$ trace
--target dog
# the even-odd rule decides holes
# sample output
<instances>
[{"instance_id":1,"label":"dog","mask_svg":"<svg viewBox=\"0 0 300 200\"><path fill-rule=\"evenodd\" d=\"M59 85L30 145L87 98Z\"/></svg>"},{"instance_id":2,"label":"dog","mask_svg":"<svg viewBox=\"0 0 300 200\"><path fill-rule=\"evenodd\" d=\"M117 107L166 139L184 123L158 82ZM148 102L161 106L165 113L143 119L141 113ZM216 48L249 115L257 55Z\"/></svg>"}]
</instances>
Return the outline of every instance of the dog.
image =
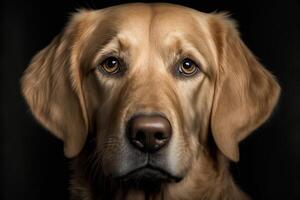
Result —
<instances>
[{"instance_id":1,"label":"dog","mask_svg":"<svg viewBox=\"0 0 300 200\"><path fill-rule=\"evenodd\" d=\"M71 200L127 199L171 199L190 200L207 199L211 200L220 199L240 200L250 198L235 183L228 169L230 161L238 162L239 158L238 144L269 118L280 94L280 87L273 75L264 68L241 40L234 21L225 13L203 13L193 9L177 5L161 3L148 4L135 3L115 6L99 10L80 10L73 15L63 31L45 48L32 59L21 80L22 92L35 118L47 129L63 142L65 156L72 159Z\"/></svg>"}]
</instances>

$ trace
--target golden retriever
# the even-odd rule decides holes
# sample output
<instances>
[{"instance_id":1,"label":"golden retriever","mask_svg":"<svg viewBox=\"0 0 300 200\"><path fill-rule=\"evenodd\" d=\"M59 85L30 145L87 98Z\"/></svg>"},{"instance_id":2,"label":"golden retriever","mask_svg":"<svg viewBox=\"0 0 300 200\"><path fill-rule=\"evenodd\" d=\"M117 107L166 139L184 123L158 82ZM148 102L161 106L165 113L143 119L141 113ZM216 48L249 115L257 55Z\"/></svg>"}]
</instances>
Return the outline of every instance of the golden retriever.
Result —
<instances>
[{"instance_id":1,"label":"golden retriever","mask_svg":"<svg viewBox=\"0 0 300 200\"><path fill-rule=\"evenodd\" d=\"M208 14L181 6L169 4L147 4L138 3L115 6L99 10L81 10L73 15L63 32L54 39L51 44L37 54L24 74L21 81L23 94L33 114L40 123L64 142L64 151L66 156L73 159L72 169L71 194L73 200L125 199L178 199L182 200L215 199L241 200L249 198L234 182L228 169L229 161L239 161L238 144L269 117L279 97L280 88L275 79L257 60L241 40L235 24L226 14L214 13Z\"/></svg>"}]
</instances>

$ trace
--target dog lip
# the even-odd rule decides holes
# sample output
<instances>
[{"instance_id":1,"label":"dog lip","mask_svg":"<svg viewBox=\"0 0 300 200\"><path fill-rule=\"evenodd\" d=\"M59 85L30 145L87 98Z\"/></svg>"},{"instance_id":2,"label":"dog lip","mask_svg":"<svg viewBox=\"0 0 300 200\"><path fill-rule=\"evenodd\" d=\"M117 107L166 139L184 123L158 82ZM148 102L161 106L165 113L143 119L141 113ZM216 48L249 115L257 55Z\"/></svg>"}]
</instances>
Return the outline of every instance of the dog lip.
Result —
<instances>
[{"instance_id":1,"label":"dog lip","mask_svg":"<svg viewBox=\"0 0 300 200\"><path fill-rule=\"evenodd\" d=\"M140 167L139 167L129 172L124 175L117 177L116 178L120 180L129 180L140 172L144 172L143 171L150 173L147 175L145 175L146 180L148 178L156 178L154 177L150 177L149 174L156 173L161 181L166 180L164 181L174 182L178 182L182 180L182 177L174 175L161 168L148 164L145 165Z\"/></svg>"}]
</instances>

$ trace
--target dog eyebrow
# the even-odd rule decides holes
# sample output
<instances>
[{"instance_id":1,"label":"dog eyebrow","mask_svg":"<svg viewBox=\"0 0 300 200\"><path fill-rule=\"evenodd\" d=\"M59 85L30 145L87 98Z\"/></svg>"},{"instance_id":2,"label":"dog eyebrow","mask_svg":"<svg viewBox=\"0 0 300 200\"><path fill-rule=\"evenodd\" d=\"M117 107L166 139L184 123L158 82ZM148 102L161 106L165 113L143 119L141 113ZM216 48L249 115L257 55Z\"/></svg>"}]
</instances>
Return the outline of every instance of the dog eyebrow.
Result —
<instances>
[{"instance_id":1,"label":"dog eyebrow","mask_svg":"<svg viewBox=\"0 0 300 200\"><path fill-rule=\"evenodd\" d=\"M169 35L168 33L167 40L169 40L162 43L166 46L161 48L162 49L169 49L167 57L171 57L169 56L172 55L170 66L175 63L179 61L180 59L189 58L196 62L195 63L199 65L203 73L209 76L211 75L208 62L206 58L205 57L205 53L198 45L193 42L193 38L188 35L188 34L183 37L182 34L178 35L179 34L173 34Z\"/></svg>"},{"instance_id":2,"label":"dog eyebrow","mask_svg":"<svg viewBox=\"0 0 300 200\"><path fill-rule=\"evenodd\" d=\"M106 55L116 56L120 56L121 52L126 52L129 48L131 46L129 41L122 36L120 35L118 35L112 38L113 39L108 40L108 42L102 45L102 46L96 55L93 61L93 66L95 66L99 61L103 57Z\"/></svg>"}]
</instances>

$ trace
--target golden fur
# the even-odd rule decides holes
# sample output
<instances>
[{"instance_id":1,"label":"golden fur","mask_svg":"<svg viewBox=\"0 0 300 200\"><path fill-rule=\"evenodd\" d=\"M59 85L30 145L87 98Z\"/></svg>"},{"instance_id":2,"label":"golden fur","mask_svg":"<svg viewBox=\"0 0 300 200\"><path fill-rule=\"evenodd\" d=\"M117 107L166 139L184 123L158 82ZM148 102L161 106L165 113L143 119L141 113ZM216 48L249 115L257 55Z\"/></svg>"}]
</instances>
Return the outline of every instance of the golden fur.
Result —
<instances>
[{"instance_id":1,"label":"golden fur","mask_svg":"<svg viewBox=\"0 0 300 200\"><path fill-rule=\"evenodd\" d=\"M239 157L238 144L269 117L278 99L280 88L273 76L263 67L240 39L234 22L224 14L207 14L185 7L168 4L127 4L94 11L81 10L73 16L63 32L52 41L50 45L36 55L22 77L22 90L32 112L39 122L64 142L64 151L66 156L73 159L73 175L71 185L72 200L114 199L146 199L144 192L136 189L124 189L108 177L125 169L125 162L129 166L133 165L124 138L125 122L137 112L149 113L156 112L162 113L169 119L174 131L172 141L162 156L169 171L185 176L179 183L164 184L158 193L148 195L148 199L218 199L239 200L249 198L235 184L228 170L229 160L238 161ZM121 58L129 65L125 75L116 79L100 74L96 67L100 60L107 55L113 55ZM175 77L172 70L177 61L187 56L201 65L201 73L194 77L186 79Z\"/></svg>"}]
</instances>

